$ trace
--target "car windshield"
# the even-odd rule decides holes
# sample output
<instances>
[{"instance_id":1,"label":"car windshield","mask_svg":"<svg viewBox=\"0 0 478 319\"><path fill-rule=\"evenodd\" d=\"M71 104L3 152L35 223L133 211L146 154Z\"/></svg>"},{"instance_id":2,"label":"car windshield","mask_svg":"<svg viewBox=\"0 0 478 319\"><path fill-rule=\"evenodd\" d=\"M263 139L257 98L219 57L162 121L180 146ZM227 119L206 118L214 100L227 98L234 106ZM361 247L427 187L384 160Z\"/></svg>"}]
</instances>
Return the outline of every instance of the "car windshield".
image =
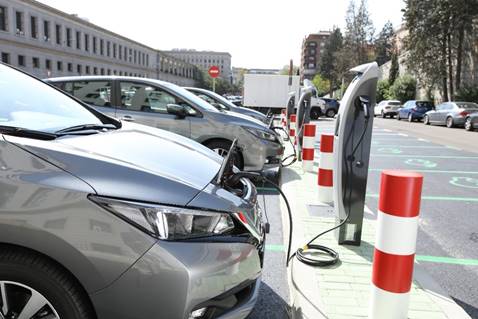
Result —
<instances>
[{"instance_id":1,"label":"car windshield","mask_svg":"<svg viewBox=\"0 0 478 319\"><path fill-rule=\"evenodd\" d=\"M397 101L393 101L388 103L390 105L397 106L401 105L401 103Z\"/></svg>"},{"instance_id":2,"label":"car windshield","mask_svg":"<svg viewBox=\"0 0 478 319\"><path fill-rule=\"evenodd\" d=\"M433 108L434 104L432 102L426 101L417 101L416 104L417 107L421 108L425 108L429 109Z\"/></svg>"},{"instance_id":3,"label":"car windshield","mask_svg":"<svg viewBox=\"0 0 478 319\"><path fill-rule=\"evenodd\" d=\"M466 109L478 109L478 104L469 102L459 102L457 103L456 103L459 108Z\"/></svg>"},{"instance_id":4,"label":"car windshield","mask_svg":"<svg viewBox=\"0 0 478 319\"><path fill-rule=\"evenodd\" d=\"M207 93L214 99L220 103L224 105L226 105L226 109L233 108L237 107L229 100L214 92L210 91Z\"/></svg>"},{"instance_id":5,"label":"car windshield","mask_svg":"<svg viewBox=\"0 0 478 319\"><path fill-rule=\"evenodd\" d=\"M95 115L73 99L42 82L7 66L0 64L0 125L16 127L32 130L48 132L53 132L70 127L86 124L97 125L104 124Z\"/></svg>"},{"instance_id":6,"label":"car windshield","mask_svg":"<svg viewBox=\"0 0 478 319\"><path fill-rule=\"evenodd\" d=\"M207 111L212 112L219 112L216 108L199 97L183 88L174 84L168 83L163 83L163 85L172 90L176 93L181 97L193 103L199 107Z\"/></svg>"}]
</instances>

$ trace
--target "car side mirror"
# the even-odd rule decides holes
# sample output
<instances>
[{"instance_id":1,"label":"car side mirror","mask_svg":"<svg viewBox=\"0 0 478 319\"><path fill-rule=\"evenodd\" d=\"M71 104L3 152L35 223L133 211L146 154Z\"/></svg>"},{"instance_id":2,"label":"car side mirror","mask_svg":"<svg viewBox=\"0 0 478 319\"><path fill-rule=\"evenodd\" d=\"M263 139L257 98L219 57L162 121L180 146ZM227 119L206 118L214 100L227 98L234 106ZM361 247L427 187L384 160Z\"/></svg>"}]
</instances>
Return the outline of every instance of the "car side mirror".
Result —
<instances>
[{"instance_id":1,"label":"car side mirror","mask_svg":"<svg viewBox=\"0 0 478 319\"><path fill-rule=\"evenodd\" d=\"M170 114L176 115L176 117L180 119L183 119L187 116L187 112L184 106L183 105L173 104L168 104L167 107L167 112Z\"/></svg>"}]
</instances>

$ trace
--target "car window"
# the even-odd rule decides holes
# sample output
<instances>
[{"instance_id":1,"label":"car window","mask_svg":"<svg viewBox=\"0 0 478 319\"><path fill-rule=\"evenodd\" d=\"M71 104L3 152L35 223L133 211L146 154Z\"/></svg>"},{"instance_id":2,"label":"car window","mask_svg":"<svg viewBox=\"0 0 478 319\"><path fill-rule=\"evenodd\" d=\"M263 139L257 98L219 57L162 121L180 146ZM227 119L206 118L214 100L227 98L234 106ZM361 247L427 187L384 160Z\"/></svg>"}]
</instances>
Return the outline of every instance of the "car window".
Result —
<instances>
[{"instance_id":1,"label":"car window","mask_svg":"<svg viewBox=\"0 0 478 319\"><path fill-rule=\"evenodd\" d=\"M215 107L219 110L229 110L229 108L228 108L219 102L215 100L209 96L205 94L197 92L194 92L196 95L202 99Z\"/></svg>"},{"instance_id":2,"label":"car window","mask_svg":"<svg viewBox=\"0 0 478 319\"><path fill-rule=\"evenodd\" d=\"M478 109L478 104L469 102L459 102L455 104L460 108L465 109Z\"/></svg>"},{"instance_id":3,"label":"car window","mask_svg":"<svg viewBox=\"0 0 478 319\"><path fill-rule=\"evenodd\" d=\"M429 110L431 110L433 108L434 104L432 102L426 101L417 101L416 103L417 107L421 108L425 108Z\"/></svg>"},{"instance_id":4,"label":"car window","mask_svg":"<svg viewBox=\"0 0 478 319\"><path fill-rule=\"evenodd\" d=\"M75 81L73 82L65 82L62 89L74 96L83 102L91 105L105 107L111 107L111 81Z\"/></svg>"},{"instance_id":5,"label":"car window","mask_svg":"<svg viewBox=\"0 0 478 319\"><path fill-rule=\"evenodd\" d=\"M48 132L52 132L76 125L89 124L102 124L101 120L85 107L70 97L39 80L33 78L9 67L0 64L0 101L0 125L19 127L28 129Z\"/></svg>"},{"instance_id":6,"label":"car window","mask_svg":"<svg viewBox=\"0 0 478 319\"><path fill-rule=\"evenodd\" d=\"M400 102L392 101L393 102L389 102L388 104L393 106L397 106L401 105Z\"/></svg>"},{"instance_id":7,"label":"car window","mask_svg":"<svg viewBox=\"0 0 478 319\"><path fill-rule=\"evenodd\" d=\"M121 88L121 107L127 110L160 113L167 114L167 104L173 104L184 105L189 115L196 115L197 111L181 99L160 88L146 84L130 82L121 82L120 86Z\"/></svg>"}]
</instances>

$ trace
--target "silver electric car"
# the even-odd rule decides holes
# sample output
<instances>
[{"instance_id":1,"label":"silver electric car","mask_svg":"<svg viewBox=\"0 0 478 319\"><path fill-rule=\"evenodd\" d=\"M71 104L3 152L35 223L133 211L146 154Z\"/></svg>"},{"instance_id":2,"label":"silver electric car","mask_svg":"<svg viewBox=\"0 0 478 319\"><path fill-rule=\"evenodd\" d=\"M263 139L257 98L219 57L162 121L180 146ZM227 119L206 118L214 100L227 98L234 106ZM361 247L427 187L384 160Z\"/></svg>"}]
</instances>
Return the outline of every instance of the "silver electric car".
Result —
<instances>
[{"instance_id":1,"label":"silver electric car","mask_svg":"<svg viewBox=\"0 0 478 319\"><path fill-rule=\"evenodd\" d=\"M134 122L167 130L195 140L222 155L226 154L233 140L237 138L240 151L236 154L235 163L241 170L258 171L279 167L283 154L284 149L279 135L263 123L248 116L226 111L220 111L194 94L177 85L157 80L141 78L106 76L89 76L87 77L66 77L49 79L45 81L53 84L103 113L125 121Z\"/></svg>"},{"instance_id":2,"label":"silver electric car","mask_svg":"<svg viewBox=\"0 0 478 319\"><path fill-rule=\"evenodd\" d=\"M260 112L249 108L236 106L232 101L225 98L214 92L204 89L192 87L186 87L185 89L195 94L215 107L220 110L230 111L250 116L264 123L268 124L269 120L267 116Z\"/></svg>"},{"instance_id":3,"label":"silver electric car","mask_svg":"<svg viewBox=\"0 0 478 319\"><path fill-rule=\"evenodd\" d=\"M253 308L259 290L265 236L255 188L247 179L236 180L234 185L223 184L225 172L234 173L229 162L195 141L167 131L113 119L76 100L58 89L10 67L0 63L0 319L130 319L161 318L174 319L245 318Z\"/></svg>"}]
</instances>

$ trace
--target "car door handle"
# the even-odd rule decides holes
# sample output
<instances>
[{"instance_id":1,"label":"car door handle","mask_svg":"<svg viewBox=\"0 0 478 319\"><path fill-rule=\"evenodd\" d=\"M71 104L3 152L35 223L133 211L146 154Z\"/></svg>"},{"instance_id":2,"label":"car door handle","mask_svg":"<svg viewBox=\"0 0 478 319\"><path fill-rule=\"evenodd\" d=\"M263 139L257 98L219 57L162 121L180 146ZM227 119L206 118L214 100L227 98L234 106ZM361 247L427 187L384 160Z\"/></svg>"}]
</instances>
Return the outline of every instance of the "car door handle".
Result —
<instances>
[{"instance_id":1,"label":"car door handle","mask_svg":"<svg viewBox=\"0 0 478 319\"><path fill-rule=\"evenodd\" d=\"M134 118L132 116L126 115L121 118L121 119L125 121L132 122L134 121Z\"/></svg>"}]
</instances>

